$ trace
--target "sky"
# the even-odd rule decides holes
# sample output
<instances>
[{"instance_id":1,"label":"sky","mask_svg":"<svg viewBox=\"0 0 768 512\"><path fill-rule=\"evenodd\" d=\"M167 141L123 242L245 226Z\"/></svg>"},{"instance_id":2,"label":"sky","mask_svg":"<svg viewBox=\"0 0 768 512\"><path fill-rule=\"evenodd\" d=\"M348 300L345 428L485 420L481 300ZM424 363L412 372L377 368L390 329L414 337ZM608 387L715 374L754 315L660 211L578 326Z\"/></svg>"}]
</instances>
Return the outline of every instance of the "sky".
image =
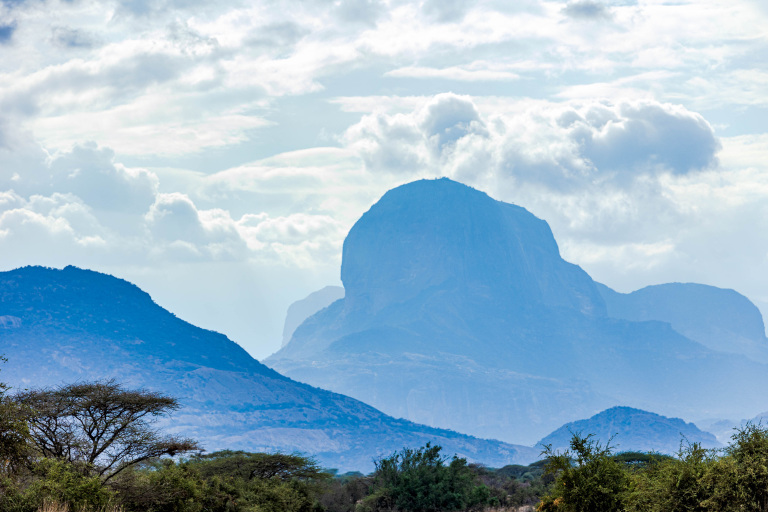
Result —
<instances>
[{"instance_id":1,"label":"sky","mask_svg":"<svg viewBox=\"0 0 768 512\"><path fill-rule=\"evenodd\" d=\"M100 0L2 0L0 7L0 271L27 265L86 267L127 279L149 292L157 303L196 325L223 332L260 360L279 348L285 311L292 302L326 285L338 284L343 240L350 227L387 189L416 179L447 176L524 207L550 224L565 259L583 267L594 278L623 293L662 282L697 282L738 290L768 314L768 6L764 0L476 0L306 0L302 1Z\"/></svg>"}]
</instances>

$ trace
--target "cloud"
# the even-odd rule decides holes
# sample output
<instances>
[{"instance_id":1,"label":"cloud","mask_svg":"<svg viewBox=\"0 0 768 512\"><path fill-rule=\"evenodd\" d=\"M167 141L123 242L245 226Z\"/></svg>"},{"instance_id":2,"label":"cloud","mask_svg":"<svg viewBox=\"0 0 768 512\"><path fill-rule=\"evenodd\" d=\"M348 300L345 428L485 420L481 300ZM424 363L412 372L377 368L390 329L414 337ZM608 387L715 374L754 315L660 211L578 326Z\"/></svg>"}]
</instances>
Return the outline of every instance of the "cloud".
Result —
<instances>
[{"instance_id":1,"label":"cloud","mask_svg":"<svg viewBox=\"0 0 768 512\"><path fill-rule=\"evenodd\" d=\"M336 6L336 14L342 22L353 23L359 23L369 26L375 26L378 19L386 13L386 7L380 0L341 0Z\"/></svg>"},{"instance_id":2,"label":"cloud","mask_svg":"<svg viewBox=\"0 0 768 512\"><path fill-rule=\"evenodd\" d=\"M154 174L142 169L130 169L114 162L114 152L108 148L99 148L94 142L83 145L76 146L70 151L55 158L50 165L53 176L53 189L60 192L69 192L75 194L90 206L96 209L129 212L141 214L145 213L155 200L159 180Z\"/></svg>"},{"instance_id":3,"label":"cloud","mask_svg":"<svg viewBox=\"0 0 768 512\"><path fill-rule=\"evenodd\" d=\"M700 115L682 107L651 102L621 103L616 110L598 106L586 111L583 119L570 124L571 136L580 143L584 155L599 169L634 170L655 166L681 174L711 166L716 163L715 156L721 147L710 124Z\"/></svg>"},{"instance_id":4,"label":"cloud","mask_svg":"<svg viewBox=\"0 0 768 512\"><path fill-rule=\"evenodd\" d=\"M637 177L667 173L683 174L714 166L720 146L712 128L702 116L679 106L647 101L608 103L591 102L581 103L512 102L515 106L508 112L498 112L498 105L483 114L471 98L448 93L425 100L422 106L408 113L388 114L380 111L365 116L347 131L344 139L350 148L358 152L369 170L413 175L448 175L456 178L474 180L483 176L515 183L534 183L558 190L588 187L600 182L613 182L621 186L629 186Z\"/></svg>"},{"instance_id":5,"label":"cloud","mask_svg":"<svg viewBox=\"0 0 768 512\"><path fill-rule=\"evenodd\" d=\"M250 248L258 250L262 259L266 257L278 258L287 263L301 267L310 268L329 261L340 264L340 253L346 229L340 222L328 215L317 215L298 213L286 216L272 217L266 214L244 216L238 224L239 230L248 243Z\"/></svg>"},{"instance_id":6,"label":"cloud","mask_svg":"<svg viewBox=\"0 0 768 512\"><path fill-rule=\"evenodd\" d=\"M611 13L607 6L601 3L588 0L578 0L573 2L569 2L563 9L563 13L572 18L579 19L585 19L590 20L611 18Z\"/></svg>"},{"instance_id":7,"label":"cloud","mask_svg":"<svg viewBox=\"0 0 768 512\"><path fill-rule=\"evenodd\" d=\"M13 35L16 30L16 24L14 23L8 24L0 25L0 45L5 45L10 43L12 39Z\"/></svg>"},{"instance_id":8,"label":"cloud","mask_svg":"<svg viewBox=\"0 0 768 512\"><path fill-rule=\"evenodd\" d=\"M422 5L422 9L427 15L440 22L456 22L461 20L473 3L466 0L425 0Z\"/></svg>"},{"instance_id":9,"label":"cloud","mask_svg":"<svg viewBox=\"0 0 768 512\"><path fill-rule=\"evenodd\" d=\"M56 45L66 48L93 48L97 43L96 37L81 29L77 29L69 27L59 26L51 28L51 42Z\"/></svg>"},{"instance_id":10,"label":"cloud","mask_svg":"<svg viewBox=\"0 0 768 512\"><path fill-rule=\"evenodd\" d=\"M400 68L386 72L383 76L428 79L441 79L472 82L479 81L507 81L516 80L520 78L518 74L504 69L503 67L490 65L490 63L482 62L475 62L468 66L454 66L443 68L436 68L420 66L409 66Z\"/></svg>"},{"instance_id":11,"label":"cloud","mask_svg":"<svg viewBox=\"0 0 768 512\"><path fill-rule=\"evenodd\" d=\"M56 265L66 264L87 255L91 261L107 255L110 251L107 241L101 236L97 224L83 205L71 202L73 198L67 198L60 196L49 198L35 197L29 203L16 196L11 203L3 201L3 194L0 192L0 243L3 247L3 264L6 268L31 264Z\"/></svg>"}]
</instances>

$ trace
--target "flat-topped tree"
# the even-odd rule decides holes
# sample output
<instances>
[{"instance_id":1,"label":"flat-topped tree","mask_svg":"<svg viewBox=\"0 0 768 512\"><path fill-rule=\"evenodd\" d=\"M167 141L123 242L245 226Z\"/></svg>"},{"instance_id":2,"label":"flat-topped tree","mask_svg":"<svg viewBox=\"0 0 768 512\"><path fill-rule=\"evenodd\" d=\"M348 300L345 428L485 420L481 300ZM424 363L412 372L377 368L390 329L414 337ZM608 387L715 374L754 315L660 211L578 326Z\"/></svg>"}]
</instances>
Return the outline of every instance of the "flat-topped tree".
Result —
<instances>
[{"instance_id":1,"label":"flat-topped tree","mask_svg":"<svg viewBox=\"0 0 768 512\"><path fill-rule=\"evenodd\" d=\"M101 381L71 384L54 388L25 391L15 395L16 401L29 409L28 422L33 446L44 456L64 460L77 466L86 474L96 474L105 482L127 468L146 460L167 455L172 456L199 450L198 444L194 440L164 435L153 425L160 418L179 408L179 402L174 398L160 393L144 390L125 390L113 380Z\"/></svg>"}]
</instances>

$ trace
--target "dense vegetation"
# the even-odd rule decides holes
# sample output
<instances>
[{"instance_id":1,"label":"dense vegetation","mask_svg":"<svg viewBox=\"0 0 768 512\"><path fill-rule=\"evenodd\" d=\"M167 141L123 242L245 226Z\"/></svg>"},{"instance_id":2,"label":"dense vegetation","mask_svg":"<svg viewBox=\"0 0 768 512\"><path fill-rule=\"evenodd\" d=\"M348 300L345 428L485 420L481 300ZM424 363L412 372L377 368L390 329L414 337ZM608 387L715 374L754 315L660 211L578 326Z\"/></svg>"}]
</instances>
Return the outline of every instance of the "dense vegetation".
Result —
<instances>
[{"instance_id":1,"label":"dense vegetation","mask_svg":"<svg viewBox=\"0 0 768 512\"><path fill-rule=\"evenodd\" d=\"M724 450L706 450L696 443L684 446L677 457L640 453L612 454L610 445L602 445L589 436L572 435L569 451L561 452L545 449L546 460L526 466L512 465L494 469L468 463L464 458L443 456L439 445L403 450L376 461L374 473L337 475L304 456L293 454L221 451L204 455L193 440L164 435L154 422L179 406L173 398L144 390L126 390L113 381L70 385L13 394L0 382L0 512L247 512L423 512L501 510L533 510L566 512L715 511L768 512L768 429L751 423L734 434L732 444Z\"/></svg>"}]
</instances>

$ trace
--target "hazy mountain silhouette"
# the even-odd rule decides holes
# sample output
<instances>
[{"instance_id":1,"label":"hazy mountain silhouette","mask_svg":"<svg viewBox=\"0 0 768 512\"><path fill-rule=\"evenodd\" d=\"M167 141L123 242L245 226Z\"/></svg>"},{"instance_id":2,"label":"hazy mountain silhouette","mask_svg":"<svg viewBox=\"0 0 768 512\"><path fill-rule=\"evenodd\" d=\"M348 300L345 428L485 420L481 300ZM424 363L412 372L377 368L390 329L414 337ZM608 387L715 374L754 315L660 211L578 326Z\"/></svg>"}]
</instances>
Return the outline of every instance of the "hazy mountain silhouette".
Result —
<instances>
[{"instance_id":1,"label":"hazy mountain silhouette","mask_svg":"<svg viewBox=\"0 0 768 512\"><path fill-rule=\"evenodd\" d=\"M345 241L341 273L346 296L313 315L297 328L290 342L265 362L288 376L358 398L390 414L478 435L531 444L560 425L619 403L676 416L745 415L767 407L768 367L742 355L713 351L695 326L695 314L644 322L645 318L625 319L621 295L595 283L581 268L562 259L548 224L522 208L491 199L486 194L447 179L417 181L389 191L354 225ZM745 305L749 326L739 330L730 319L722 323L724 329L737 335L749 332L756 344L760 321L749 301L729 298L727 304ZM710 313L719 303L712 306L695 305L712 325L720 325ZM695 333L703 339L694 341L680 332Z\"/></svg>"},{"instance_id":2,"label":"hazy mountain silhouette","mask_svg":"<svg viewBox=\"0 0 768 512\"><path fill-rule=\"evenodd\" d=\"M718 448L722 446L713 434L700 430L694 423L688 423L678 418L670 418L649 412L628 407L613 407L597 414L588 419L571 422L561 427L539 441L536 446L551 445L554 450L567 450L573 433L585 436L593 434L593 438L603 446L610 442L614 452L633 451L654 452L673 455L678 453L682 443L699 443L706 448Z\"/></svg>"},{"instance_id":3,"label":"hazy mountain silhouette","mask_svg":"<svg viewBox=\"0 0 768 512\"><path fill-rule=\"evenodd\" d=\"M0 378L18 388L50 386L68 382L114 377L129 387L144 387L160 390L180 398L184 405L167 427L199 439L207 450L230 449L300 451L316 455L323 464L343 470L371 470L374 457L387 455L406 446L418 447L429 441L442 445L447 453L457 453L477 461L500 466L513 461L530 462L538 456L537 450L484 440L392 418L359 401L290 380L253 359L242 348L219 333L201 329L183 321L154 303L148 294L128 282L106 275L69 266L62 270L30 267L0 273L0 352L10 360L3 366Z\"/></svg>"},{"instance_id":4,"label":"hazy mountain silhouette","mask_svg":"<svg viewBox=\"0 0 768 512\"><path fill-rule=\"evenodd\" d=\"M308 318L336 301L344 297L344 288L337 286L326 286L302 299L291 304L288 309L284 323L282 346L285 346L291 339L296 328Z\"/></svg>"},{"instance_id":5,"label":"hazy mountain silhouette","mask_svg":"<svg viewBox=\"0 0 768 512\"><path fill-rule=\"evenodd\" d=\"M657 320L667 322L678 332L714 350L744 355L764 363L768 361L768 343L766 339L763 318L758 308L745 297L733 290L692 283L671 283L646 287L628 294L618 293L603 285L597 285L606 303L609 316L637 321Z\"/></svg>"}]
</instances>

